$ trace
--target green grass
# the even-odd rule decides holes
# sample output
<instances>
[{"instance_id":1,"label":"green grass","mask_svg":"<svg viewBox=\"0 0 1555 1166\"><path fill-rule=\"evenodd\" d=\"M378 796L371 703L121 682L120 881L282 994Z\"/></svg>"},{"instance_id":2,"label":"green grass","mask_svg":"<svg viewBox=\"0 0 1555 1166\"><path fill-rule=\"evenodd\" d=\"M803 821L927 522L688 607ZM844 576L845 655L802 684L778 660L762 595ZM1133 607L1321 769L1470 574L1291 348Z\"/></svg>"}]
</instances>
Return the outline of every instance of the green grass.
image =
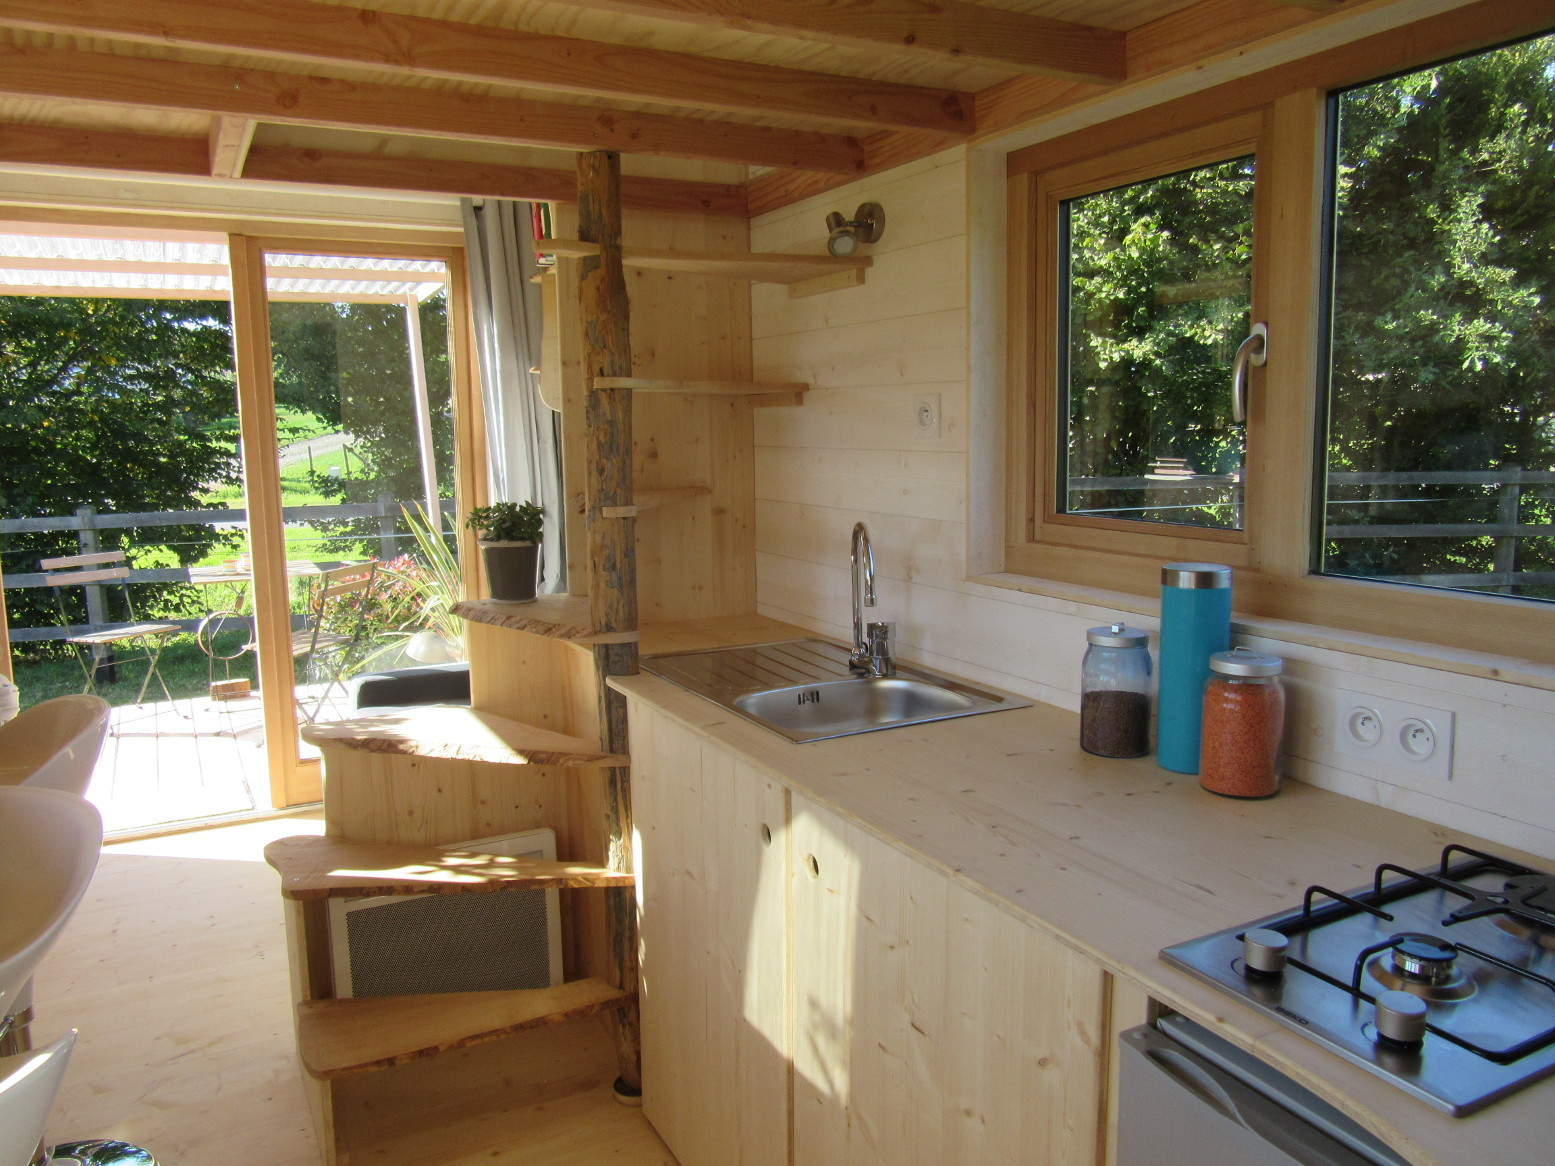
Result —
<instances>
[{"instance_id":1,"label":"green grass","mask_svg":"<svg viewBox=\"0 0 1555 1166\"><path fill-rule=\"evenodd\" d=\"M211 660L190 635L174 637L161 654L157 667L175 700L207 695L210 681L242 677L257 683L256 662L253 652L243 652L231 661ZM21 709L58 696L81 693L85 680L81 666L73 659L41 661L14 660L14 682L19 688ZM145 670L144 660L136 658L118 666L118 680L108 684L99 672L97 693L113 707L134 704ZM319 683L325 679L307 659L298 659L293 677L297 685ZM249 640L247 631L234 629L217 637L218 651L235 651ZM348 672L394 666L393 660L363 660L372 650L365 644L352 658L356 662ZM146 694L147 702L160 702L166 699L154 678Z\"/></svg>"},{"instance_id":2,"label":"green grass","mask_svg":"<svg viewBox=\"0 0 1555 1166\"><path fill-rule=\"evenodd\" d=\"M158 668L174 697L179 699L206 694L210 680L243 677L255 680L255 659L252 653L245 653L230 662L230 674L222 661L214 661L214 672L210 672L211 662L191 637L177 637L166 648L159 659ZM81 692L85 679L82 669L74 659L53 661L16 660L14 681L19 688L21 707L26 708L51 698ZM145 673L145 661L135 660L118 666L118 681L105 684L99 673L98 694L115 707L133 703ZM147 691L147 701L166 700L154 679Z\"/></svg>"}]
</instances>

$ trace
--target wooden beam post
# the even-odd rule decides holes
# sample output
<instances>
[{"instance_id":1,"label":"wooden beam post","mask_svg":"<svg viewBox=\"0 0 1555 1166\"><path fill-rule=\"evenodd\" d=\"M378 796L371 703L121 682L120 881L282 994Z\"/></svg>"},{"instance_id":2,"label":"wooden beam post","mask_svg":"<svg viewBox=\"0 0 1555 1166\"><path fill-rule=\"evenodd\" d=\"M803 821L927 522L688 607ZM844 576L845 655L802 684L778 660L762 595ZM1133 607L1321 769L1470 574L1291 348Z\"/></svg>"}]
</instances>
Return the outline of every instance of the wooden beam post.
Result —
<instances>
[{"instance_id":1,"label":"wooden beam post","mask_svg":"<svg viewBox=\"0 0 1555 1166\"><path fill-rule=\"evenodd\" d=\"M615 387L588 393L586 411L587 445L585 462L590 615L595 632L636 632L637 608L633 490L632 390ZM599 255L581 261L579 289L585 371L590 378L631 377L629 306L621 250L620 159L612 150L580 153L578 161L579 238L599 244ZM608 676L636 674L638 659L637 643L599 644L593 648L601 714L601 745L610 752L629 753L625 698L607 686ZM606 891L607 942L617 986L635 988L638 974L635 898L630 892ZM630 872L632 817L628 769L607 770L604 813L609 868ZM641 1094L641 1052L636 1002L622 1009L612 1025L619 1061L618 1095L630 1098Z\"/></svg>"}]
</instances>

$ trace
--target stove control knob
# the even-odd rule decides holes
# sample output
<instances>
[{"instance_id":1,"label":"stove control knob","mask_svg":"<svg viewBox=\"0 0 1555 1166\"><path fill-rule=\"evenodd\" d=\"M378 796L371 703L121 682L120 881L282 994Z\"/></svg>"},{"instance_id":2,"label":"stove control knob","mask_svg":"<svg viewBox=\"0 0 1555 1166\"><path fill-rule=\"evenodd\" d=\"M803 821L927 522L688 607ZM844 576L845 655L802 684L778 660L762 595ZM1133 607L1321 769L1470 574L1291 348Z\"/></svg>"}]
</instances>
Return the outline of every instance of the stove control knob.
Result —
<instances>
[{"instance_id":1,"label":"stove control knob","mask_svg":"<svg viewBox=\"0 0 1555 1166\"><path fill-rule=\"evenodd\" d=\"M1427 1003L1419 997L1403 991L1385 991L1378 996L1376 1002L1376 1028L1379 1036L1398 1044L1409 1046L1420 1046L1426 1034Z\"/></svg>"},{"instance_id":2,"label":"stove control knob","mask_svg":"<svg viewBox=\"0 0 1555 1166\"><path fill-rule=\"evenodd\" d=\"M1285 969L1289 938L1282 933L1268 928L1256 928L1244 933L1244 963L1250 972L1268 976L1280 976Z\"/></svg>"}]
</instances>

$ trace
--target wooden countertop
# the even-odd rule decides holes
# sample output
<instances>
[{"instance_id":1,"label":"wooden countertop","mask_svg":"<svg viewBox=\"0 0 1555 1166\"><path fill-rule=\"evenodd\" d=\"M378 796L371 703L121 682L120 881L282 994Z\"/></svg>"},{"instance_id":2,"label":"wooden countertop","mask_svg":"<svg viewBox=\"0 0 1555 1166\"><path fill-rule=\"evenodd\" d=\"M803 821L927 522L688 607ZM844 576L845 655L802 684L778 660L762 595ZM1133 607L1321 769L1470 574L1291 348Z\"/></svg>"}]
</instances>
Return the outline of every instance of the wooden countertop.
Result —
<instances>
[{"instance_id":1,"label":"wooden countertop","mask_svg":"<svg viewBox=\"0 0 1555 1166\"><path fill-rule=\"evenodd\" d=\"M1420 1166L1521 1165L1549 1161L1555 1079L1547 1079L1466 1118L1451 1118L1159 960L1162 947L1298 905L1303 888L1315 882L1343 890L1367 883L1380 860L1421 867L1434 864L1445 842L1462 841L1545 866L1549 861L1294 781L1271 800L1240 802L1207 794L1192 777L1168 773L1148 758L1122 762L1094 757L1078 749L1078 716L1047 705L801 745L792 744L660 678L645 674L610 682L628 696L730 749L796 792L827 806L1056 937L1195 1020L1210 1025L1349 1112Z\"/></svg>"}]
</instances>

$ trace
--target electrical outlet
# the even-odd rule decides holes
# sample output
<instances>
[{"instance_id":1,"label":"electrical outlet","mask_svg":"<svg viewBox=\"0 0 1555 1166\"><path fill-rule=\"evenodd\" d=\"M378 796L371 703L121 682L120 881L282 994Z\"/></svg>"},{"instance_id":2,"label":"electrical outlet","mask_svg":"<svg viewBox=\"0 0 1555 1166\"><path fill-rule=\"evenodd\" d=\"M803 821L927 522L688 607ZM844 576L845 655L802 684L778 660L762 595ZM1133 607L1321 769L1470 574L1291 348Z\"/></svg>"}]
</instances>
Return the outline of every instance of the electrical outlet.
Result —
<instances>
[{"instance_id":1,"label":"electrical outlet","mask_svg":"<svg viewBox=\"0 0 1555 1166\"><path fill-rule=\"evenodd\" d=\"M1454 715L1451 711L1410 704L1360 692L1340 689L1335 692L1330 721L1337 750L1345 757L1344 765L1360 773L1387 778L1412 775L1443 781L1451 781L1452 767Z\"/></svg>"},{"instance_id":2,"label":"electrical outlet","mask_svg":"<svg viewBox=\"0 0 1555 1166\"><path fill-rule=\"evenodd\" d=\"M915 415L918 431L918 435L922 438L935 439L941 437L941 401L940 394L918 394L915 399Z\"/></svg>"}]
</instances>

